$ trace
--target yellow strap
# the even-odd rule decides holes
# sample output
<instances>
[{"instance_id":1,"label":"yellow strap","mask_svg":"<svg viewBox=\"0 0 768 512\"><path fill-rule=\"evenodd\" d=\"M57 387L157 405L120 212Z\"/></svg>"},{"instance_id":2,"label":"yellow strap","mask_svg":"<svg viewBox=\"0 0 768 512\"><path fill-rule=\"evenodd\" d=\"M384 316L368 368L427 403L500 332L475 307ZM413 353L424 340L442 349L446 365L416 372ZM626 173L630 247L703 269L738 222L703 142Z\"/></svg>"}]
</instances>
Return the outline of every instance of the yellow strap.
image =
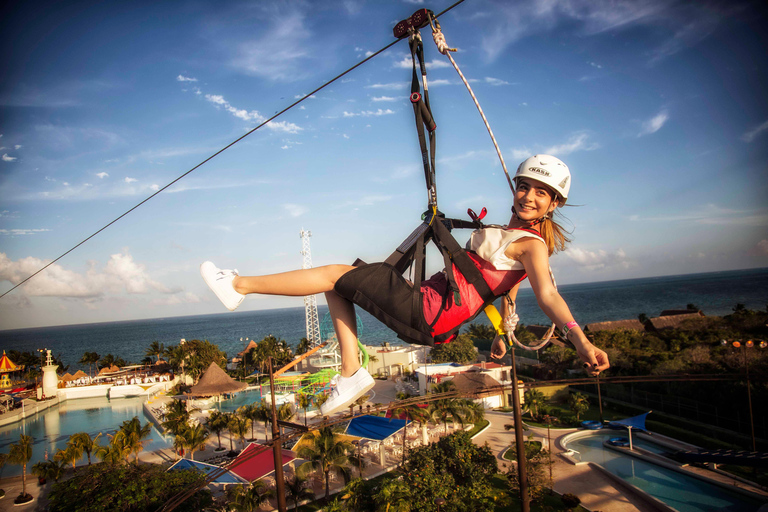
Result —
<instances>
[{"instance_id":1,"label":"yellow strap","mask_svg":"<svg viewBox=\"0 0 768 512\"><path fill-rule=\"evenodd\" d=\"M492 325L500 336L504 336L506 334L503 328L503 321L501 316L497 309L493 304L490 304L484 308L484 311Z\"/></svg>"}]
</instances>

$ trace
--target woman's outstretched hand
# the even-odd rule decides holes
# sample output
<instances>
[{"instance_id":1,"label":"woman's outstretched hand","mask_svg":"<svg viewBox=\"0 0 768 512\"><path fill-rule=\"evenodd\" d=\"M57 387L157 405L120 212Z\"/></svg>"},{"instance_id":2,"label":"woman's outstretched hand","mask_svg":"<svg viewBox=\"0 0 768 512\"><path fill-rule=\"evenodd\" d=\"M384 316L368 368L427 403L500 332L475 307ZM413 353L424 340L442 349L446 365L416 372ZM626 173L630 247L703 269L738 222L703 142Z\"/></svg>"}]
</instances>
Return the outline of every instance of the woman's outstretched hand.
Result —
<instances>
[{"instance_id":1,"label":"woman's outstretched hand","mask_svg":"<svg viewBox=\"0 0 768 512\"><path fill-rule=\"evenodd\" d=\"M596 347L589 342L580 344L580 345L577 349L577 353L580 359L583 361L585 370L589 375L594 377L598 376L600 372L604 371L611 367L607 354L602 350Z\"/></svg>"},{"instance_id":2,"label":"woman's outstretched hand","mask_svg":"<svg viewBox=\"0 0 768 512\"><path fill-rule=\"evenodd\" d=\"M497 334L493 341L491 348L491 357L495 359L501 359L505 355L507 351L506 346L502 338Z\"/></svg>"}]
</instances>

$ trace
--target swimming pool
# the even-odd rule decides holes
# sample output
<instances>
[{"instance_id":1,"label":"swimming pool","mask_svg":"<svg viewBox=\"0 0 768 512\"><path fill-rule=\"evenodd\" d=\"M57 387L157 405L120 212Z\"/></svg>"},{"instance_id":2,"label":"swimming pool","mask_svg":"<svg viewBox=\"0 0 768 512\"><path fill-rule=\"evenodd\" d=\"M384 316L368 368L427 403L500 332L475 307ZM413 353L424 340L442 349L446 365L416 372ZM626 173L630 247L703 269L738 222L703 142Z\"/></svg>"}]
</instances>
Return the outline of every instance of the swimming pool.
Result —
<instances>
[{"instance_id":1,"label":"swimming pool","mask_svg":"<svg viewBox=\"0 0 768 512\"><path fill-rule=\"evenodd\" d=\"M49 458L53 457L57 450L66 448L66 443L70 435L79 432L87 432L92 438L102 432L100 443L103 447L109 443L107 435L115 432L123 422L137 416L143 425L149 421L142 410L146 397L111 399L100 397L65 401L16 423L0 427L0 452L8 454L10 445L18 441L21 433L33 437L33 449L32 458L27 466L27 473L31 475L31 466L37 462L44 461L47 452ZM172 447L172 437L164 438L153 425L144 450L149 451ZM7 464L0 472L3 477L21 475L23 469L17 465ZM76 465L87 465L87 456L83 457ZM92 453L92 461L97 463L97 459Z\"/></svg>"},{"instance_id":2,"label":"swimming pool","mask_svg":"<svg viewBox=\"0 0 768 512\"><path fill-rule=\"evenodd\" d=\"M605 440L617 436L617 432L612 430L590 431L583 436L581 431L578 436L566 438L564 442L567 449L577 452L573 457L582 462L592 462L598 464L611 473L618 476L627 482L681 512L708 512L716 510L726 512L755 512L763 503L736 492L731 492L722 487L671 469L659 466L602 446ZM662 454L669 451L654 443L633 436L633 445L658 454Z\"/></svg>"}]
</instances>

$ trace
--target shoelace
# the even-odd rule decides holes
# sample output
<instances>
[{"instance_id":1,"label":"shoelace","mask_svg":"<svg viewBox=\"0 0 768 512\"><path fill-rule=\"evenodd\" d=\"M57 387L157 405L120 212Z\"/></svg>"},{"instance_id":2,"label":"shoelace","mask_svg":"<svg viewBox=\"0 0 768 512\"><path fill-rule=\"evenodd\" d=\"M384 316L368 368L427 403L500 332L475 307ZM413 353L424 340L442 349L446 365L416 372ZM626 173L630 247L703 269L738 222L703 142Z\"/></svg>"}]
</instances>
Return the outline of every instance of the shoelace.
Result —
<instances>
[{"instance_id":1,"label":"shoelace","mask_svg":"<svg viewBox=\"0 0 768 512\"><path fill-rule=\"evenodd\" d=\"M237 269L232 269L234 270L219 270L217 274L217 279L222 279L228 277L229 275L233 275L237 276L239 275Z\"/></svg>"}]
</instances>

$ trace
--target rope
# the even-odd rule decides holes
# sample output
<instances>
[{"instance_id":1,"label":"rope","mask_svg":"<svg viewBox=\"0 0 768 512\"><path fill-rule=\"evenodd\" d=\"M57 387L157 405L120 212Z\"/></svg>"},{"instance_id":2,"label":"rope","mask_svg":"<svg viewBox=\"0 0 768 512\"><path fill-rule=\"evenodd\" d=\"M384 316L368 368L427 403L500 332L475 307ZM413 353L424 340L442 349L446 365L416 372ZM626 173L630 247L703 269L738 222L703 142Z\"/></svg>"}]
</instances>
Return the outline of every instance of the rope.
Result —
<instances>
[{"instance_id":1,"label":"rope","mask_svg":"<svg viewBox=\"0 0 768 512\"><path fill-rule=\"evenodd\" d=\"M556 343L562 346L560 342L551 339L556 326L554 322L552 324L538 344L531 346L522 344L515 336L514 332L517 322L518 321L508 322L509 317L517 317L516 312L516 306L514 301L510 301L511 311L509 316L504 319L504 328L508 337L516 346L525 350L535 351L544 348L551 342ZM549 271L550 277L555 288L557 291L557 286L554 275L550 266Z\"/></svg>"},{"instance_id":2,"label":"rope","mask_svg":"<svg viewBox=\"0 0 768 512\"><path fill-rule=\"evenodd\" d=\"M470 85L453 58L451 52L457 51L456 48L452 48L448 47L445 37L441 30L438 20L430 17L430 21L432 28L433 39L440 53L447 56L456 71L459 75L470 94L481 116L495 148L510 187L514 193L514 186L509 174L503 157L494 135L485 115Z\"/></svg>"}]
</instances>

